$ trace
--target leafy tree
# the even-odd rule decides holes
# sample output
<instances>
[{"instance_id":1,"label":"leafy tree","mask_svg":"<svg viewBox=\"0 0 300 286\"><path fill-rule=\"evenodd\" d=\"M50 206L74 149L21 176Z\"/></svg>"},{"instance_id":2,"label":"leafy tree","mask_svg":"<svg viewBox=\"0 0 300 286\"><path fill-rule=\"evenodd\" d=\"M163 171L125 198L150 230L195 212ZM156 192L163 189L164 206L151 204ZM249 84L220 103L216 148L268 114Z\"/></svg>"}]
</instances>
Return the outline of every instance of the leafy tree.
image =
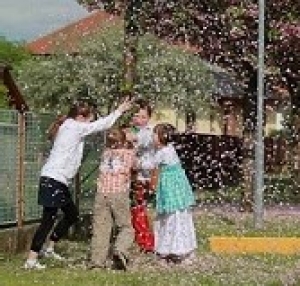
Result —
<instances>
[{"instance_id":1,"label":"leafy tree","mask_svg":"<svg viewBox=\"0 0 300 286\"><path fill-rule=\"evenodd\" d=\"M173 30L180 31L175 34L179 40L184 37L201 48L200 55L204 58L221 66L232 72L244 86L244 109L245 163L244 169L245 177L245 194L244 201L251 205L253 161L254 138L256 129L257 70L258 36L258 1L246 1L224 0L222 1L191 1L182 7L183 13L188 20L169 24ZM300 51L299 45L300 41L300 5L299 1L293 0L277 1L271 0L266 2L266 25L265 29L266 51L265 61L266 65L266 76L267 94L278 94L278 91L284 89L288 90L293 108L292 126L295 126L300 114L299 93L299 84L300 80L298 55ZM186 30L186 34L182 33L180 28L184 23L188 22L191 28ZM294 129L294 139L298 137L299 127ZM297 144L293 154L300 154ZM298 175L298 185L300 185L299 170Z\"/></svg>"},{"instance_id":2,"label":"leafy tree","mask_svg":"<svg viewBox=\"0 0 300 286\"><path fill-rule=\"evenodd\" d=\"M122 83L123 40L124 30L120 27L111 27L101 30L98 36L93 36L81 45L80 52L76 55L57 54L52 57L36 58L26 62L18 72L18 81L21 85L31 107L38 109L54 110L61 111L73 101L75 96L82 92L84 96L88 96L97 101L98 105L106 109L110 109L119 94L120 87ZM201 58L176 47L171 47L150 34L147 34L141 38L137 52L139 59L137 66L138 70L134 92L138 96L142 95L153 101L153 105L159 106L176 107L183 111L188 104L195 104L198 110L203 109L209 101L213 83L212 78Z\"/></svg>"},{"instance_id":3,"label":"leafy tree","mask_svg":"<svg viewBox=\"0 0 300 286\"><path fill-rule=\"evenodd\" d=\"M15 66L19 65L22 61L28 59L30 56L28 52L24 46L23 43L9 41L4 38L5 37L0 37L0 63L2 64Z\"/></svg>"},{"instance_id":4,"label":"leafy tree","mask_svg":"<svg viewBox=\"0 0 300 286\"><path fill-rule=\"evenodd\" d=\"M238 80L244 84L246 93L256 93L258 21L258 2L253 0L206 0L202 1L192 0L164 1L158 0L132 1L102 0L76 0L81 4L86 6L90 9L104 9L109 12L124 14L130 12L133 19L137 20L140 34L150 30L159 36L172 42L186 42L199 48L199 55L210 62L215 63L234 73ZM299 53L300 33L299 25L300 13L300 2L296 0L287 0L281 1L271 0L266 3L266 61L268 85L272 92L277 92L279 87L288 89L294 103L298 103L299 93L299 68L297 57ZM246 129L253 129L255 124L247 119ZM132 16L137 13L139 17ZM131 6L135 6L135 11Z\"/></svg>"},{"instance_id":5,"label":"leafy tree","mask_svg":"<svg viewBox=\"0 0 300 286\"><path fill-rule=\"evenodd\" d=\"M98 1L82 0L76 1L81 4L86 6L90 10L98 9L100 8L112 13L122 13L124 21L124 31L123 68L123 72L121 86L121 91L127 94L131 94L133 90L136 79L137 55L137 50L139 37L141 34L143 25L142 24L142 19L146 12L147 13L149 8L146 1L138 0L117 1L111 0Z\"/></svg>"},{"instance_id":6,"label":"leafy tree","mask_svg":"<svg viewBox=\"0 0 300 286\"><path fill-rule=\"evenodd\" d=\"M18 66L22 61L27 59L29 58L29 54L21 43L13 42L7 40L3 37L0 37L0 63L1 65L5 65ZM8 106L7 98L7 94L8 90L7 89L4 85L2 80L0 78L0 108L3 108Z\"/></svg>"}]
</instances>

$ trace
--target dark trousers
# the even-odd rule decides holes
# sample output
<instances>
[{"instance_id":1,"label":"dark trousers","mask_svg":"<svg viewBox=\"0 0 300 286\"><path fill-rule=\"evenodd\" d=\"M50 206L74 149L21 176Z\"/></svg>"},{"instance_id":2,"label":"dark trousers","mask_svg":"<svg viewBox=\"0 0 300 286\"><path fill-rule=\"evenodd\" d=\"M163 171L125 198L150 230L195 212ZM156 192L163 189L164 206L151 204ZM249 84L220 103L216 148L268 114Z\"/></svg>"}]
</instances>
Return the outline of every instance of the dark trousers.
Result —
<instances>
[{"instance_id":1,"label":"dark trousers","mask_svg":"<svg viewBox=\"0 0 300 286\"><path fill-rule=\"evenodd\" d=\"M43 245L46 240L48 235L53 227L55 222L57 218L57 214L59 209L58 207L43 207L43 212L41 222L33 238L31 246L31 250L38 253L42 248ZM78 219L79 213L77 208L71 200L67 205L60 207L63 213L63 218L58 222L50 236L51 240L56 242L60 240L63 236L67 234L69 227L75 223Z\"/></svg>"}]
</instances>

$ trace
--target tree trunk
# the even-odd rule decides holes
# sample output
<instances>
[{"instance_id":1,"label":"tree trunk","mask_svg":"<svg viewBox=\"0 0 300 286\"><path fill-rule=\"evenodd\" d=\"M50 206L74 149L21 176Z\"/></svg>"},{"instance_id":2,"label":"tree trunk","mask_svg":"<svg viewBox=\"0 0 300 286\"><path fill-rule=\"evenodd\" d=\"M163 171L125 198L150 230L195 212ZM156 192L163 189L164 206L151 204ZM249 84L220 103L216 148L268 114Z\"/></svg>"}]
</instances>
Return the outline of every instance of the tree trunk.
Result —
<instances>
[{"instance_id":1,"label":"tree trunk","mask_svg":"<svg viewBox=\"0 0 300 286\"><path fill-rule=\"evenodd\" d=\"M129 95L132 95L134 87L136 80L136 75L137 55L138 39L141 31L140 22L140 18L142 2L141 0L128 0L124 18L125 25L124 30L124 64L123 83L121 89L122 92Z\"/></svg>"},{"instance_id":2,"label":"tree trunk","mask_svg":"<svg viewBox=\"0 0 300 286\"><path fill-rule=\"evenodd\" d=\"M136 72L137 56L138 36L130 34L125 32L124 45L124 69L123 80L122 91L129 94L132 94L136 80Z\"/></svg>"}]
</instances>

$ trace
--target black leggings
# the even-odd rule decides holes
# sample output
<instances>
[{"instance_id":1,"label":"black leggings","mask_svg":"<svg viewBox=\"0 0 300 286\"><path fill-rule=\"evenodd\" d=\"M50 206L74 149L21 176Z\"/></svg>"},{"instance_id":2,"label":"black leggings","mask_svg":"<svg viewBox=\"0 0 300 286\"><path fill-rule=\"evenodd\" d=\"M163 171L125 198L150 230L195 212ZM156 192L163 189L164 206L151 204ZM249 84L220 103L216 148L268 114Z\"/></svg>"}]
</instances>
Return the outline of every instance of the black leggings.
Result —
<instances>
[{"instance_id":1,"label":"black leggings","mask_svg":"<svg viewBox=\"0 0 300 286\"><path fill-rule=\"evenodd\" d=\"M48 235L53 227L57 217L57 213L59 208L55 207L44 207L41 222L33 238L31 246L31 250L38 253L42 248L43 245L46 240ZM50 240L57 242L65 235L67 234L69 227L73 224L78 220L79 214L78 209L72 201L64 206L60 208L64 214L63 218L59 221L55 228L50 236Z\"/></svg>"}]
</instances>

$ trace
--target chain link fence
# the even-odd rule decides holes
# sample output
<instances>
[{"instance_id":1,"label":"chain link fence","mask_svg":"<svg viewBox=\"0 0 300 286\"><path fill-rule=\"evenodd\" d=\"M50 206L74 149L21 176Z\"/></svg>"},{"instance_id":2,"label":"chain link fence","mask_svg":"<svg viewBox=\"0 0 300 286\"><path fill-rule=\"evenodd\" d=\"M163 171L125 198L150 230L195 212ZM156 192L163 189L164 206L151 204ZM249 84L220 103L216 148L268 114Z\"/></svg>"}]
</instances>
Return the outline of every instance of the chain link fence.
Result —
<instances>
[{"instance_id":1,"label":"chain link fence","mask_svg":"<svg viewBox=\"0 0 300 286\"><path fill-rule=\"evenodd\" d=\"M52 114L43 114L25 113L25 136L23 144L21 145L24 150L24 164L18 167L23 170L24 176L23 175L24 193L24 221L30 221L39 218L41 214L41 208L37 204L37 197L39 178L40 170L51 146L50 142L46 139L46 131L53 119L54 118Z\"/></svg>"},{"instance_id":2,"label":"chain link fence","mask_svg":"<svg viewBox=\"0 0 300 286\"><path fill-rule=\"evenodd\" d=\"M37 198L40 170L49 153L52 144L46 139L46 131L50 124L54 119L54 115L49 113L38 114L29 112L24 114L20 114L16 111L12 110L0 110L0 212L0 226L3 227L11 225L16 225L21 226L25 223L39 219L41 215L41 208L37 203ZM87 137L84 153L83 164L79 173L70 187L74 195L74 199L82 212L90 212L96 187L96 178L98 174L98 168L99 158L104 138L103 132L101 135L95 135Z\"/></svg>"},{"instance_id":3,"label":"chain link fence","mask_svg":"<svg viewBox=\"0 0 300 286\"><path fill-rule=\"evenodd\" d=\"M94 197L96 190L96 183L98 175L98 170L100 159L100 155L103 149L105 137L105 133L101 132L99 134L91 135L86 138L85 142L85 146L83 158L82 163L80 170L71 187L73 190L76 204L79 205L80 213L83 214L91 213L93 207Z\"/></svg>"},{"instance_id":4,"label":"chain link fence","mask_svg":"<svg viewBox=\"0 0 300 286\"><path fill-rule=\"evenodd\" d=\"M17 175L17 171L18 145L18 115L16 112L12 112L0 110L0 159L1 157L0 164L0 223L3 224L11 222L16 222L17 207L16 204Z\"/></svg>"},{"instance_id":5,"label":"chain link fence","mask_svg":"<svg viewBox=\"0 0 300 286\"><path fill-rule=\"evenodd\" d=\"M20 224L30 220L39 218L41 211L36 201L37 195L37 187L39 175L39 171L43 162L44 152L47 148L48 143L44 135L47 127L53 119L52 114L43 114L37 115L32 113L20 114L16 111L10 110L0 110L0 156L1 160L0 169L0 225L13 224Z\"/></svg>"}]
</instances>

